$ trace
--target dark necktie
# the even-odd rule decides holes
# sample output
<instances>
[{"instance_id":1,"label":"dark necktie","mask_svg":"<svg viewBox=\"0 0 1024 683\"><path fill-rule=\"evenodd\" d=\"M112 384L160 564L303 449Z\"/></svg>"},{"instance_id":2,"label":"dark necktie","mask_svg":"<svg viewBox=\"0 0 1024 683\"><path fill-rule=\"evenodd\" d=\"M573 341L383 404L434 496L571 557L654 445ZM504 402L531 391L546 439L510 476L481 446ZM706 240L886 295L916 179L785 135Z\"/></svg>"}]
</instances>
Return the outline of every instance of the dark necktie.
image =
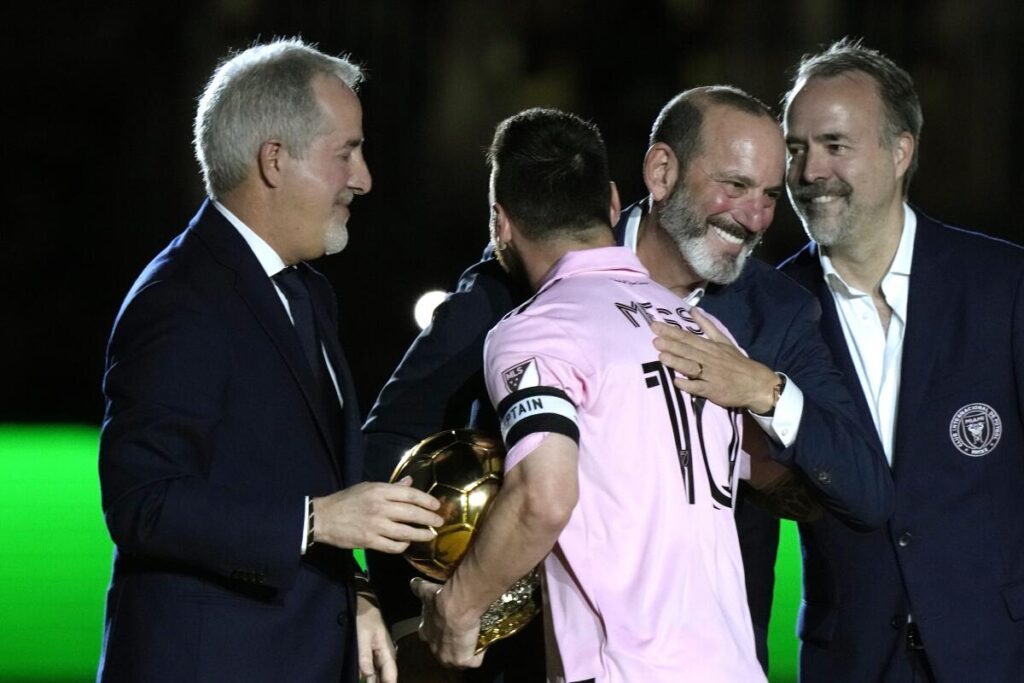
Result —
<instances>
[{"instance_id":1,"label":"dark necktie","mask_svg":"<svg viewBox=\"0 0 1024 683\"><path fill-rule=\"evenodd\" d=\"M316 382L320 399L329 423L328 428L336 449L341 449L341 422L340 407L336 390L329 373L324 357L320 337L317 331L316 316L303 271L296 267L290 267L272 276L275 282L287 298L294 326L310 369Z\"/></svg>"}]
</instances>

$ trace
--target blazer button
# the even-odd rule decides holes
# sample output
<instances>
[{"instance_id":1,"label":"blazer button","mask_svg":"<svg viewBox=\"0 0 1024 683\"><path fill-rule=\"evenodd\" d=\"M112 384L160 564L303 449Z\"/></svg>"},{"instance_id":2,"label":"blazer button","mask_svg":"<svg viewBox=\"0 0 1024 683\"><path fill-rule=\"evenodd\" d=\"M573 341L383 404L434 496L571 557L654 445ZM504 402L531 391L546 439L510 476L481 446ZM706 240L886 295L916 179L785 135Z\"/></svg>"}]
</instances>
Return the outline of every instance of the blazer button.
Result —
<instances>
[{"instance_id":1,"label":"blazer button","mask_svg":"<svg viewBox=\"0 0 1024 683\"><path fill-rule=\"evenodd\" d=\"M342 627L346 627L349 620L349 616L347 612L343 611L337 615L337 621L338 625Z\"/></svg>"},{"instance_id":2,"label":"blazer button","mask_svg":"<svg viewBox=\"0 0 1024 683\"><path fill-rule=\"evenodd\" d=\"M905 532L898 538L897 542L899 546L904 548L910 545L912 539L912 535L908 532Z\"/></svg>"},{"instance_id":3,"label":"blazer button","mask_svg":"<svg viewBox=\"0 0 1024 683\"><path fill-rule=\"evenodd\" d=\"M892 617L890 621L891 628L897 629L901 628L905 624L906 618L904 615L898 614Z\"/></svg>"},{"instance_id":4,"label":"blazer button","mask_svg":"<svg viewBox=\"0 0 1024 683\"><path fill-rule=\"evenodd\" d=\"M816 477L819 482L826 485L831 483L832 480L831 473L827 471L819 471L816 473Z\"/></svg>"}]
</instances>

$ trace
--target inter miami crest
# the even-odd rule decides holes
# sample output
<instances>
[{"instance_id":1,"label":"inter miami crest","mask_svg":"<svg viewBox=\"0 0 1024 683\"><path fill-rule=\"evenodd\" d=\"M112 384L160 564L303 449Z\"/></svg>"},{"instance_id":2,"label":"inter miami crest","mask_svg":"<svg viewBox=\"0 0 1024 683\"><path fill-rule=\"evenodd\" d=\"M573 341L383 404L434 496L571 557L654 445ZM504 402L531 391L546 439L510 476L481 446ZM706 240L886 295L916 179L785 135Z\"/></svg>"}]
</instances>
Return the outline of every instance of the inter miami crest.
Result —
<instances>
[{"instance_id":1,"label":"inter miami crest","mask_svg":"<svg viewBox=\"0 0 1024 683\"><path fill-rule=\"evenodd\" d=\"M997 446L1002 434L1002 423L999 415L991 406L981 403L973 403L964 406L956 412L950 423L949 432L952 443L960 452L967 456L976 457L987 455Z\"/></svg>"},{"instance_id":2,"label":"inter miami crest","mask_svg":"<svg viewBox=\"0 0 1024 683\"><path fill-rule=\"evenodd\" d=\"M535 358L530 359L504 370L502 374L507 390L511 393L515 392L520 389L537 386L539 381Z\"/></svg>"}]
</instances>

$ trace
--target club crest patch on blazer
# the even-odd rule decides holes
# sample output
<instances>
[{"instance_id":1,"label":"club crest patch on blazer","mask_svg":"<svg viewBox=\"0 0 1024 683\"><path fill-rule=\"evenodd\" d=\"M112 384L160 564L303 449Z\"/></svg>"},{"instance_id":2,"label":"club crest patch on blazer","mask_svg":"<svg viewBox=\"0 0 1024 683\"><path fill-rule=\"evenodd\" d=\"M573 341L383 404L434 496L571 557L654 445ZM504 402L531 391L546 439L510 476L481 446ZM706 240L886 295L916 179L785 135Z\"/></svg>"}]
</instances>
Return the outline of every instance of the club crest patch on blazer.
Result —
<instances>
[{"instance_id":1,"label":"club crest patch on blazer","mask_svg":"<svg viewBox=\"0 0 1024 683\"><path fill-rule=\"evenodd\" d=\"M996 448L1002 435L1002 424L1000 416L991 406L983 403L971 403L960 408L954 415L950 423L949 432L952 443L963 454L972 457L978 457L986 455Z\"/></svg>"}]
</instances>

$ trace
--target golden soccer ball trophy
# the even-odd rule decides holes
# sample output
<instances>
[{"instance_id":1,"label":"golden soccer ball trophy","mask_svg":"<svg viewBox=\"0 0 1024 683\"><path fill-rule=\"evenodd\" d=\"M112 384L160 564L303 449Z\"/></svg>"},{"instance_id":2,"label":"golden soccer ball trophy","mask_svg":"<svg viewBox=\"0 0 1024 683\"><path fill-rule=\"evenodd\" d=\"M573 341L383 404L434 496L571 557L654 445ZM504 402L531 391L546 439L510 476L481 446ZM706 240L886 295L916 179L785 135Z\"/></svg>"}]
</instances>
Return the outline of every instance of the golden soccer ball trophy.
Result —
<instances>
[{"instance_id":1,"label":"golden soccer ball trophy","mask_svg":"<svg viewBox=\"0 0 1024 683\"><path fill-rule=\"evenodd\" d=\"M415 568L432 579L443 582L450 577L467 550L501 485L505 452L500 440L477 430L457 429L444 431L426 438L407 452L397 466L390 480L395 482L406 476L411 476L413 487L432 495L442 501L438 514L444 518L443 526L430 528L435 534L429 542L411 544L403 555ZM490 643L517 633L540 611L538 570L535 569L518 581L492 604L482 617L477 652L483 651Z\"/></svg>"}]
</instances>

